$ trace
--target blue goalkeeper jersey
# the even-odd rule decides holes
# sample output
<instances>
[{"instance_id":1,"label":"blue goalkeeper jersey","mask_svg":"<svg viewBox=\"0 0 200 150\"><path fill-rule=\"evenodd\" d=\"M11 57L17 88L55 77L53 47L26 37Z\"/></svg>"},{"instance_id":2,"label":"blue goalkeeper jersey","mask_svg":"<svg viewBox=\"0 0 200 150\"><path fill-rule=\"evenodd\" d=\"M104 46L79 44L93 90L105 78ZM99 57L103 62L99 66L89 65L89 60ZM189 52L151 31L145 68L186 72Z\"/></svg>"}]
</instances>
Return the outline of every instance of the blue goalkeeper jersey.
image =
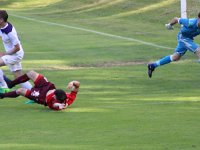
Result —
<instances>
[{"instance_id":1,"label":"blue goalkeeper jersey","mask_svg":"<svg viewBox=\"0 0 200 150\"><path fill-rule=\"evenodd\" d=\"M182 25L179 33L178 34L179 39L180 37L183 38L189 38L193 40L194 37L200 34L200 28L198 28L198 22L199 22L198 18L187 19L185 18L180 18L179 20L179 24L181 24Z\"/></svg>"}]
</instances>

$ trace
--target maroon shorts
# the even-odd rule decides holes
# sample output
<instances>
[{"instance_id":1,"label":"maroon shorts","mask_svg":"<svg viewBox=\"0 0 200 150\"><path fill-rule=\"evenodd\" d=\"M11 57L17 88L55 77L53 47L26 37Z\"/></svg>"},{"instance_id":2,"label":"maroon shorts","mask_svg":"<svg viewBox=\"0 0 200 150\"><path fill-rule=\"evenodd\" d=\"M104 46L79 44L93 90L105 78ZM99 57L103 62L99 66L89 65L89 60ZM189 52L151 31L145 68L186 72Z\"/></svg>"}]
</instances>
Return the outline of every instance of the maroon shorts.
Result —
<instances>
[{"instance_id":1,"label":"maroon shorts","mask_svg":"<svg viewBox=\"0 0 200 150\"><path fill-rule=\"evenodd\" d=\"M46 105L46 100L45 100L47 92L50 90L56 89L55 88L54 84L50 83L52 82L47 81L47 79L41 75L39 75L34 83L34 87L30 90L27 90L26 95L24 95L30 99L30 100L34 100L36 102L40 104Z\"/></svg>"}]
</instances>

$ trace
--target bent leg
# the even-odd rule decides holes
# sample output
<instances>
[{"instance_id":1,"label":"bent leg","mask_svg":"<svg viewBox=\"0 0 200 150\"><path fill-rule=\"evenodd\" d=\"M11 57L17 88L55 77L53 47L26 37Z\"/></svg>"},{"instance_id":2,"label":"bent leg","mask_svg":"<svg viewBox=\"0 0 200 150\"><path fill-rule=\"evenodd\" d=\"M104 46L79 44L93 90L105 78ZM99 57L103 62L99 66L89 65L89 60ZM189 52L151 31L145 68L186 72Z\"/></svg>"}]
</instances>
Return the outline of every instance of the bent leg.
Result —
<instances>
[{"instance_id":1,"label":"bent leg","mask_svg":"<svg viewBox=\"0 0 200 150\"><path fill-rule=\"evenodd\" d=\"M27 89L23 88L18 88L20 89L16 90L16 93L25 97L29 99L32 99L34 97L31 97L31 91Z\"/></svg>"},{"instance_id":2,"label":"bent leg","mask_svg":"<svg viewBox=\"0 0 200 150\"><path fill-rule=\"evenodd\" d=\"M24 88L20 88L16 90L16 93L20 95L25 97L27 92L28 91L30 91Z\"/></svg>"},{"instance_id":3,"label":"bent leg","mask_svg":"<svg viewBox=\"0 0 200 150\"><path fill-rule=\"evenodd\" d=\"M185 41L181 40L179 40L178 43L177 47L175 49L175 53L171 55L167 56L164 57L157 61L153 63L152 62L152 66L155 70L156 67L164 65L172 62L173 61L178 61L186 52L188 48L186 43L185 45Z\"/></svg>"},{"instance_id":4,"label":"bent leg","mask_svg":"<svg viewBox=\"0 0 200 150\"><path fill-rule=\"evenodd\" d=\"M20 83L20 86L25 89L30 90L32 89L32 86L30 82L27 81L23 83ZM25 101L25 104L31 104L35 102L30 98L30 96L27 97L26 95L22 95L28 98L29 99L26 103ZM21 75L23 73L21 72L23 71L19 70L14 72L15 76L16 77ZM32 71L29 72L24 75L24 78L28 78L32 80L32 76L30 76L30 72Z\"/></svg>"},{"instance_id":5,"label":"bent leg","mask_svg":"<svg viewBox=\"0 0 200 150\"><path fill-rule=\"evenodd\" d=\"M16 78L16 79L11 82L11 88L18 84L23 83L31 79L34 83L35 81L39 75L39 74L34 71L29 71L29 72Z\"/></svg>"},{"instance_id":6,"label":"bent leg","mask_svg":"<svg viewBox=\"0 0 200 150\"><path fill-rule=\"evenodd\" d=\"M25 97L29 99L32 99L30 100L34 102L31 103L37 102L38 98L39 100L39 94L40 96L39 92L30 90L23 88L19 88L16 92L16 93Z\"/></svg>"},{"instance_id":7,"label":"bent leg","mask_svg":"<svg viewBox=\"0 0 200 150\"><path fill-rule=\"evenodd\" d=\"M4 74L3 77L8 87L10 88L11 84L12 81L6 76Z\"/></svg>"},{"instance_id":8,"label":"bent leg","mask_svg":"<svg viewBox=\"0 0 200 150\"><path fill-rule=\"evenodd\" d=\"M0 88L8 88L6 81L5 82L3 72L0 68Z\"/></svg>"},{"instance_id":9,"label":"bent leg","mask_svg":"<svg viewBox=\"0 0 200 150\"><path fill-rule=\"evenodd\" d=\"M31 83L27 81L23 83L20 83L20 85L22 88L29 89L29 91L32 87ZM14 71L13 73L16 79L17 78L19 77L22 76L22 70L16 70L18 71Z\"/></svg>"},{"instance_id":10,"label":"bent leg","mask_svg":"<svg viewBox=\"0 0 200 150\"><path fill-rule=\"evenodd\" d=\"M183 56L182 55L178 53L173 53L175 54L171 55L171 59L172 61L176 61L181 60L179 59Z\"/></svg>"},{"instance_id":11,"label":"bent leg","mask_svg":"<svg viewBox=\"0 0 200 150\"><path fill-rule=\"evenodd\" d=\"M15 98L19 96L19 94L17 92L17 90L14 91L6 93L0 93L0 98L6 98L4 97Z\"/></svg>"},{"instance_id":12,"label":"bent leg","mask_svg":"<svg viewBox=\"0 0 200 150\"><path fill-rule=\"evenodd\" d=\"M11 92L5 93L1 93L0 96L2 98L8 97L11 98L15 98L19 96L20 95L26 97L26 94L28 90L23 88L20 88L16 90Z\"/></svg>"},{"instance_id":13,"label":"bent leg","mask_svg":"<svg viewBox=\"0 0 200 150\"><path fill-rule=\"evenodd\" d=\"M3 74L3 72L0 68L0 87L4 88L8 88L7 85L7 84L4 79ZM3 66L5 66L5 64L2 58L0 58L0 67Z\"/></svg>"},{"instance_id":14,"label":"bent leg","mask_svg":"<svg viewBox=\"0 0 200 150\"><path fill-rule=\"evenodd\" d=\"M29 80L30 80L28 76L26 75L28 74L23 74L25 75L20 76L13 80L10 84L10 88L11 88L18 84L23 83Z\"/></svg>"},{"instance_id":15,"label":"bent leg","mask_svg":"<svg viewBox=\"0 0 200 150\"><path fill-rule=\"evenodd\" d=\"M155 62L154 65L155 68L159 66L167 64L173 61L172 59L172 55L168 55L170 56L166 56Z\"/></svg>"},{"instance_id":16,"label":"bent leg","mask_svg":"<svg viewBox=\"0 0 200 150\"><path fill-rule=\"evenodd\" d=\"M30 79L34 82L36 81L39 75L40 74L34 71L29 71L27 74L27 75L29 78Z\"/></svg>"},{"instance_id":17,"label":"bent leg","mask_svg":"<svg viewBox=\"0 0 200 150\"><path fill-rule=\"evenodd\" d=\"M175 53L172 55L166 56L157 61L153 63L148 64L148 75L150 79L152 76L152 74L156 67L157 68L159 66L167 64L173 61L177 61L181 58L181 54L177 53Z\"/></svg>"},{"instance_id":18,"label":"bent leg","mask_svg":"<svg viewBox=\"0 0 200 150\"><path fill-rule=\"evenodd\" d=\"M152 64L155 69L156 67L164 65L169 63L173 61L178 61L181 57L182 56L178 53L174 53L174 54L166 56L157 61L153 63Z\"/></svg>"},{"instance_id":19,"label":"bent leg","mask_svg":"<svg viewBox=\"0 0 200 150\"><path fill-rule=\"evenodd\" d=\"M197 56L199 60L197 61L200 62L200 49L199 45L194 42L193 40L189 39L184 39L183 41L185 45L186 48L191 52L195 53Z\"/></svg>"}]
</instances>

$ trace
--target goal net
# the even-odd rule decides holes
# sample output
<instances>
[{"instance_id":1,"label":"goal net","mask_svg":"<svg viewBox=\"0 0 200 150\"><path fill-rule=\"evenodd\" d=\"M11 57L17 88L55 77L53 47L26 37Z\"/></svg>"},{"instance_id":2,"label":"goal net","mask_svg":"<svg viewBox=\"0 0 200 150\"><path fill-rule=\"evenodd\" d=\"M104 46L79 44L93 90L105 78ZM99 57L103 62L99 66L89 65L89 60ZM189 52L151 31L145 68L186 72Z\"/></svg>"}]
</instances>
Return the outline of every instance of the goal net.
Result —
<instances>
[{"instance_id":1,"label":"goal net","mask_svg":"<svg viewBox=\"0 0 200 150\"><path fill-rule=\"evenodd\" d=\"M187 0L187 17L189 18L193 18L197 17L197 15L200 11L200 0Z\"/></svg>"}]
</instances>

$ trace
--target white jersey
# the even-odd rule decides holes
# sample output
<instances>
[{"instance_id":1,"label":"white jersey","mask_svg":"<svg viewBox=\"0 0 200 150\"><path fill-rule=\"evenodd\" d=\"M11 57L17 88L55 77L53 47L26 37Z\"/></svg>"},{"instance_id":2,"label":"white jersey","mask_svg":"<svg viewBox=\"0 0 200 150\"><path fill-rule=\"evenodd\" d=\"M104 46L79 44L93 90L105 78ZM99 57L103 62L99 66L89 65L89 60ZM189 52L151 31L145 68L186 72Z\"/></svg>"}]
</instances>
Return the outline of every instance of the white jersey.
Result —
<instances>
[{"instance_id":1,"label":"white jersey","mask_svg":"<svg viewBox=\"0 0 200 150\"><path fill-rule=\"evenodd\" d=\"M6 23L8 24L3 28L0 29L0 35L2 39L4 47L6 52L8 52L12 49L13 49L15 45L19 44L20 46L20 50L16 53L12 55L16 55L22 58L23 58L24 52L21 44L16 31L14 27L14 25L13 27L10 23Z\"/></svg>"},{"instance_id":2,"label":"white jersey","mask_svg":"<svg viewBox=\"0 0 200 150\"><path fill-rule=\"evenodd\" d=\"M22 69L21 61L24 55L24 52L16 31L14 27L9 23L7 23L5 27L0 29L0 36L2 39L5 50L7 52L11 51L14 47L15 45L19 44L20 46L20 50L17 52L11 55L5 55L0 58L4 61L5 65L9 66L11 72L12 72L19 70L23 70Z\"/></svg>"}]
</instances>

